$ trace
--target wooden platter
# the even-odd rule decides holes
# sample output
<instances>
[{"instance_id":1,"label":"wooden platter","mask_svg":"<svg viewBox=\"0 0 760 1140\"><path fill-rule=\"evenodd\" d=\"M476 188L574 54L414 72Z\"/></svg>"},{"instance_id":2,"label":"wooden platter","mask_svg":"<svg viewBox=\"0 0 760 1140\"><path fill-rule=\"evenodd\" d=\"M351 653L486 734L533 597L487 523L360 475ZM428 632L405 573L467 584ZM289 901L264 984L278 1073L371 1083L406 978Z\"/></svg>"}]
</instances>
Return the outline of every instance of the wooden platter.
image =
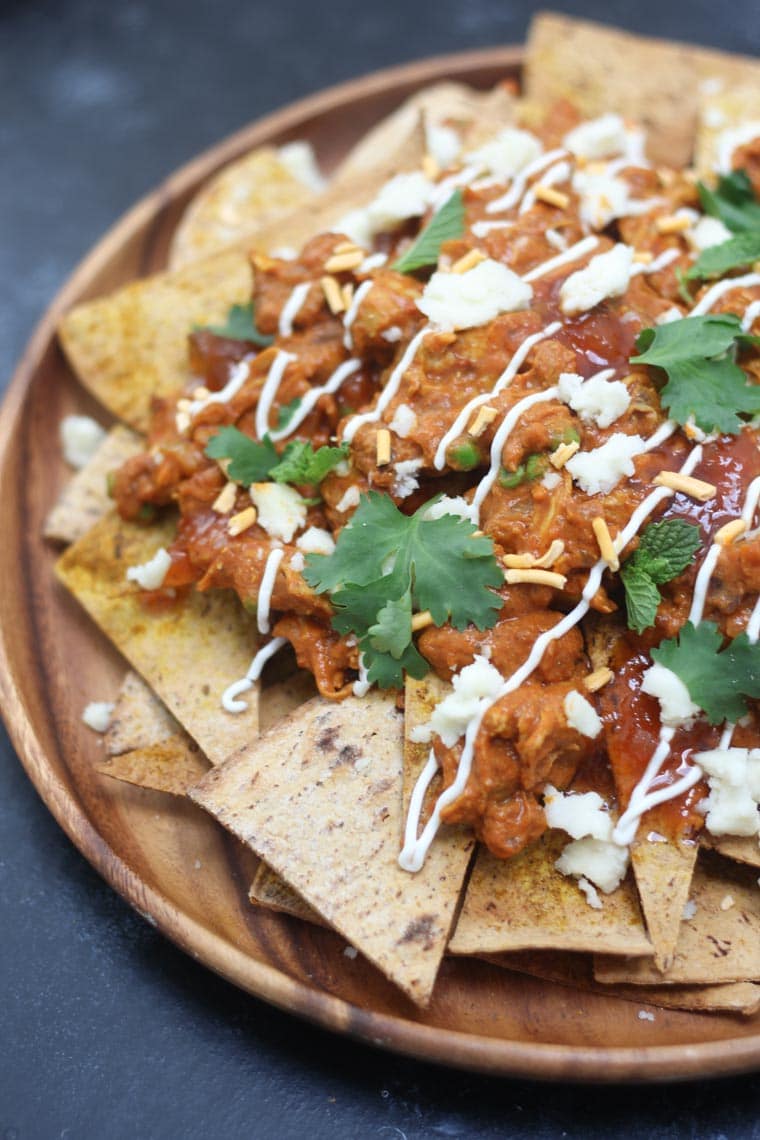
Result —
<instances>
[{"instance_id":1,"label":"wooden platter","mask_svg":"<svg viewBox=\"0 0 760 1140\"><path fill-rule=\"evenodd\" d=\"M43 519L68 474L59 458L58 423L71 410L104 416L76 385L55 342L58 316L77 300L95 296L162 266L176 221L197 187L220 166L258 144L308 137L328 171L365 130L421 85L447 77L487 88L501 78L519 75L521 48L501 48L430 60L381 72L317 94L255 123L191 162L133 208L94 248L50 306L26 349L0 413L0 480L3 514L0 558L0 690L3 713L16 748L34 784L61 826L98 871L143 915L189 954L250 993L339 1032L411 1055L485 1072L577 1081L664 1080L739 1072L760 1065L760 1020L656 1010L654 1021L638 1017L638 1005L545 982L470 960L445 961L431 1008L422 1014L361 958L351 958L339 936L294 919L251 907L246 896L256 861L197 809L181 801L112 781L93 770L103 745L80 721L87 701L113 698L125 665L75 603L55 583L52 573L55 552L41 539Z\"/></svg>"}]
</instances>

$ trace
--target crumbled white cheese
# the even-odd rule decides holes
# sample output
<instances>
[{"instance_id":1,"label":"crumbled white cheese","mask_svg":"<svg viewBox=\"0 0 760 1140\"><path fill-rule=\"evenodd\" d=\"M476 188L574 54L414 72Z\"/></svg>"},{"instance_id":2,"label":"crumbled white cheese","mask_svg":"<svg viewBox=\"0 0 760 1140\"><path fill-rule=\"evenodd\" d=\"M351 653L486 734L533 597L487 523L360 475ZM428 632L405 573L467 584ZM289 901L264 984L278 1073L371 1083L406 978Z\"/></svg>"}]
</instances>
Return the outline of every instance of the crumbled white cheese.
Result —
<instances>
[{"instance_id":1,"label":"crumbled white cheese","mask_svg":"<svg viewBox=\"0 0 760 1140\"><path fill-rule=\"evenodd\" d=\"M625 154L629 146L629 136L622 118L615 113L607 113L595 119L580 124L565 135L562 144L575 155L588 160L597 160Z\"/></svg>"},{"instance_id":2,"label":"crumbled white cheese","mask_svg":"<svg viewBox=\"0 0 760 1140\"><path fill-rule=\"evenodd\" d=\"M446 125L427 120L425 125L426 147L428 152L442 170L446 169L454 163L461 151L461 138L457 131Z\"/></svg>"},{"instance_id":3,"label":"crumbled white cheese","mask_svg":"<svg viewBox=\"0 0 760 1140\"><path fill-rule=\"evenodd\" d=\"M479 710L480 701L484 699L491 701L496 697L504 682L504 678L484 656L477 655L471 665L466 666L452 678L453 690L434 709L428 726L421 726L428 729L427 740L432 733L439 735L445 746L452 747L464 733L469 723Z\"/></svg>"},{"instance_id":4,"label":"crumbled white cheese","mask_svg":"<svg viewBox=\"0 0 760 1140\"><path fill-rule=\"evenodd\" d=\"M575 840L568 844L554 866L564 875L588 879L606 894L615 890L625 876L628 864L629 849L611 842L588 837Z\"/></svg>"},{"instance_id":5,"label":"crumbled white cheese","mask_svg":"<svg viewBox=\"0 0 760 1140\"><path fill-rule=\"evenodd\" d=\"M278 157L280 161L294 178L308 188L316 192L323 190L326 184L324 177L319 169L314 151L310 143L302 140L296 140L279 148Z\"/></svg>"},{"instance_id":6,"label":"crumbled white cheese","mask_svg":"<svg viewBox=\"0 0 760 1140\"><path fill-rule=\"evenodd\" d=\"M649 212L661 200L656 198L638 199L630 197L630 187L624 179L608 172L585 168L575 170L572 181L573 189L579 197L579 214L582 221L594 230L602 230L614 219L638 215Z\"/></svg>"},{"instance_id":7,"label":"crumbled white cheese","mask_svg":"<svg viewBox=\"0 0 760 1140\"><path fill-rule=\"evenodd\" d=\"M303 554L299 550L291 556L290 563L291 568L298 573L302 572L305 566L305 559Z\"/></svg>"},{"instance_id":8,"label":"crumbled white cheese","mask_svg":"<svg viewBox=\"0 0 760 1140\"><path fill-rule=\"evenodd\" d=\"M419 481L416 475L422 465L422 459L411 459L397 462L393 466L395 477L391 489L393 495L401 499L409 497L413 492L419 488Z\"/></svg>"},{"instance_id":9,"label":"crumbled white cheese","mask_svg":"<svg viewBox=\"0 0 760 1140\"><path fill-rule=\"evenodd\" d=\"M544 787L544 809L547 823L550 828L565 830L574 840L589 837L601 840L610 840L613 832L613 821L601 797L596 792L578 793L563 793L551 785Z\"/></svg>"},{"instance_id":10,"label":"crumbled white cheese","mask_svg":"<svg viewBox=\"0 0 760 1140\"><path fill-rule=\"evenodd\" d=\"M354 947L348 944L344 949L343 954L348 958L352 960L358 956L358 950Z\"/></svg>"},{"instance_id":11,"label":"crumbled white cheese","mask_svg":"<svg viewBox=\"0 0 760 1140\"><path fill-rule=\"evenodd\" d=\"M151 559L142 564L135 565L127 568L126 575L127 580L136 582L143 590L155 590L161 587L171 564L170 554L161 546Z\"/></svg>"},{"instance_id":12,"label":"crumbled white cheese","mask_svg":"<svg viewBox=\"0 0 760 1140\"><path fill-rule=\"evenodd\" d=\"M699 252L720 244L730 239L734 236L720 219L705 215L700 218L692 228L685 232L685 236L690 246L694 251Z\"/></svg>"},{"instance_id":13,"label":"crumbled white cheese","mask_svg":"<svg viewBox=\"0 0 760 1140\"><path fill-rule=\"evenodd\" d=\"M373 232L367 208L358 208L348 212L338 220L332 228L333 232L343 234L356 244L366 249L372 246Z\"/></svg>"},{"instance_id":14,"label":"crumbled white cheese","mask_svg":"<svg viewBox=\"0 0 760 1140\"><path fill-rule=\"evenodd\" d=\"M614 298L624 294L629 284L633 259L633 249L622 243L617 243L613 248L592 258L587 266L571 274L564 282L560 290L560 307L567 316L590 310L607 298Z\"/></svg>"},{"instance_id":15,"label":"crumbled white cheese","mask_svg":"<svg viewBox=\"0 0 760 1140\"><path fill-rule=\"evenodd\" d=\"M760 122L754 121L741 124L723 131L718 137L715 144L716 162L716 170L722 174L729 174L732 169L733 155L736 149L749 143L760 137Z\"/></svg>"},{"instance_id":16,"label":"crumbled white cheese","mask_svg":"<svg viewBox=\"0 0 760 1140\"><path fill-rule=\"evenodd\" d=\"M595 887L589 880L582 876L578 880L578 886L584 895L589 906L593 909L599 910L603 909L603 904Z\"/></svg>"},{"instance_id":17,"label":"crumbled white cheese","mask_svg":"<svg viewBox=\"0 0 760 1140\"><path fill-rule=\"evenodd\" d=\"M471 507L462 496L451 497L444 495L440 499L430 504L426 509L423 516L425 520L434 520L448 514L457 516L464 519L471 520Z\"/></svg>"},{"instance_id":18,"label":"crumbled white cheese","mask_svg":"<svg viewBox=\"0 0 760 1140\"><path fill-rule=\"evenodd\" d=\"M687 688L683 681L671 670L657 661L644 673L641 686L642 692L657 698L660 704L660 715L662 724L672 727L677 727L688 723L700 712L699 706L692 701Z\"/></svg>"},{"instance_id":19,"label":"crumbled white cheese","mask_svg":"<svg viewBox=\"0 0 760 1140\"><path fill-rule=\"evenodd\" d=\"M307 505L295 489L286 485L269 482L251 484L249 491L252 502L256 506L258 514L257 521L271 537L281 539L286 542L290 542L294 535L305 523L307 515Z\"/></svg>"},{"instance_id":20,"label":"crumbled white cheese","mask_svg":"<svg viewBox=\"0 0 760 1140\"><path fill-rule=\"evenodd\" d=\"M688 921L694 918L697 912L697 903L692 899L688 899L683 908L682 915L683 920Z\"/></svg>"},{"instance_id":21,"label":"crumbled white cheese","mask_svg":"<svg viewBox=\"0 0 760 1140\"><path fill-rule=\"evenodd\" d=\"M602 732L602 723L593 705L579 692L573 690L568 692L563 702L563 706L568 725L584 736L594 739Z\"/></svg>"},{"instance_id":22,"label":"crumbled white cheese","mask_svg":"<svg viewBox=\"0 0 760 1140\"><path fill-rule=\"evenodd\" d=\"M271 250L271 257L286 260L295 260L298 255L298 251L292 247L288 246L280 246Z\"/></svg>"},{"instance_id":23,"label":"crumbled white cheese","mask_svg":"<svg viewBox=\"0 0 760 1140\"><path fill-rule=\"evenodd\" d=\"M336 505L335 509L339 512L345 512L357 506L360 500L360 492L358 487L354 485L349 487Z\"/></svg>"},{"instance_id":24,"label":"crumbled white cheese","mask_svg":"<svg viewBox=\"0 0 760 1140\"><path fill-rule=\"evenodd\" d=\"M59 431L62 450L65 461L72 467L79 469L85 466L90 460L105 437L106 432L95 420L88 416L78 415L68 415L61 421Z\"/></svg>"},{"instance_id":25,"label":"crumbled white cheese","mask_svg":"<svg viewBox=\"0 0 760 1140\"><path fill-rule=\"evenodd\" d=\"M111 720L115 706L112 702L99 701L89 702L85 708L82 715L82 722L94 731L102 734L106 732L110 726Z\"/></svg>"},{"instance_id":26,"label":"crumbled white cheese","mask_svg":"<svg viewBox=\"0 0 760 1140\"><path fill-rule=\"evenodd\" d=\"M760 749L749 750L745 748L732 747L725 749L715 749L696 753L694 759L707 775L710 792L703 804L706 811L706 827L712 834L725 835L751 836L760 834Z\"/></svg>"},{"instance_id":27,"label":"crumbled white cheese","mask_svg":"<svg viewBox=\"0 0 760 1140\"><path fill-rule=\"evenodd\" d=\"M300 535L296 541L297 548L304 553L313 553L329 555L335 551L335 542L330 532L323 528L311 526Z\"/></svg>"},{"instance_id":28,"label":"crumbled white cheese","mask_svg":"<svg viewBox=\"0 0 760 1140\"><path fill-rule=\"evenodd\" d=\"M593 376L584 381L582 377L573 373L561 373L558 384L560 398L572 408L585 421L594 421L600 429L608 427L626 411L630 404L630 395L623 381L611 381L605 378L607 374L601 373Z\"/></svg>"},{"instance_id":29,"label":"crumbled white cheese","mask_svg":"<svg viewBox=\"0 0 760 1140\"><path fill-rule=\"evenodd\" d=\"M466 156L466 162L481 166L500 180L511 179L542 154L543 149L539 140L528 131L510 127L503 130L493 138Z\"/></svg>"},{"instance_id":30,"label":"crumbled white cheese","mask_svg":"<svg viewBox=\"0 0 760 1140\"><path fill-rule=\"evenodd\" d=\"M367 248L371 247L373 235L382 231L394 229L405 220L423 215L431 201L435 186L421 171L396 175L387 182L368 206L351 211L336 223L332 230L345 234L359 245Z\"/></svg>"},{"instance_id":31,"label":"crumbled white cheese","mask_svg":"<svg viewBox=\"0 0 760 1140\"><path fill-rule=\"evenodd\" d=\"M643 1010L639 1010L637 1015L639 1020L651 1022L655 1022L655 1017L654 1013L641 1009Z\"/></svg>"},{"instance_id":32,"label":"crumbled white cheese","mask_svg":"<svg viewBox=\"0 0 760 1140\"><path fill-rule=\"evenodd\" d=\"M623 476L631 476L634 472L633 458L645 450L645 441L638 435L626 435L622 433L615 433L601 446L590 451L579 451L564 465L584 492L590 495L601 493L606 494L613 489Z\"/></svg>"},{"instance_id":33,"label":"crumbled white cheese","mask_svg":"<svg viewBox=\"0 0 760 1140\"><path fill-rule=\"evenodd\" d=\"M667 837L656 831L652 830L647 835L647 841L651 843L667 843L668 841Z\"/></svg>"},{"instance_id":34,"label":"crumbled white cheese","mask_svg":"<svg viewBox=\"0 0 760 1140\"><path fill-rule=\"evenodd\" d=\"M392 419L389 424L390 429L401 439L407 438L417 425L417 417L414 411L406 404L402 403L396 408Z\"/></svg>"},{"instance_id":35,"label":"crumbled white cheese","mask_svg":"<svg viewBox=\"0 0 760 1140\"><path fill-rule=\"evenodd\" d=\"M391 326L380 334L385 341L392 344L401 340L403 334L401 328L397 326Z\"/></svg>"},{"instance_id":36,"label":"crumbled white cheese","mask_svg":"<svg viewBox=\"0 0 760 1140\"><path fill-rule=\"evenodd\" d=\"M562 477L559 471L548 470L540 481L542 486L549 491L554 490L562 481Z\"/></svg>"},{"instance_id":37,"label":"crumbled white cheese","mask_svg":"<svg viewBox=\"0 0 760 1140\"><path fill-rule=\"evenodd\" d=\"M462 274L435 272L416 303L418 307L434 325L443 330L467 329L487 324L501 313L518 311L527 308L533 296L532 287L504 265L491 259L486 259Z\"/></svg>"}]
</instances>

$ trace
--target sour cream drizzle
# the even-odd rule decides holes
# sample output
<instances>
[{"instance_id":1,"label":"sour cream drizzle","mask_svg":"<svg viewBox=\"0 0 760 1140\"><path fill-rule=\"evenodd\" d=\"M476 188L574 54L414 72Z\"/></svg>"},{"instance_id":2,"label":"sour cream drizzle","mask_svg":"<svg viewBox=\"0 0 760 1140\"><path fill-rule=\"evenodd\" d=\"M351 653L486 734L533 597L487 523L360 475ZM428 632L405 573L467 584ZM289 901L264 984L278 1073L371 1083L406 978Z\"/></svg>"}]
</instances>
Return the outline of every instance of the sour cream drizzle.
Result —
<instances>
[{"instance_id":1,"label":"sour cream drizzle","mask_svg":"<svg viewBox=\"0 0 760 1140\"><path fill-rule=\"evenodd\" d=\"M702 769L694 764L678 781L653 791L652 786L668 756L676 729L664 724L660 730L659 741L643 775L632 792L628 807L619 820L613 832L613 841L626 846L633 841L642 815L652 807L675 798L689 790L702 778ZM720 543L712 543L698 571L688 619L695 627L702 619L710 582L723 547ZM760 476L749 484L741 517L750 527L760 496ZM760 599L758 599L747 629L748 637L751 626L755 641L760 627ZM728 724L722 735L720 748L729 747L735 726ZM757 614L757 625L753 624Z\"/></svg>"},{"instance_id":2,"label":"sour cream drizzle","mask_svg":"<svg viewBox=\"0 0 760 1140\"><path fill-rule=\"evenodd\" d=\"M562 160L549 168L541 179L540 185L548 187L567 181L571 175L571 167L567 161ZM519 214L525 213L534 205L536 198L536 187L534 184L524 196L519 209Z\"/></svg>"},{"instance_id":3,"label":"sour cream drizzle","mask_svg":"<svg viewBox=\"0 0 760 1140\"><path fill-rule=\"evenodd\" d=\"M248 355L231 368L227 384L220 390L210 394L202 399L191 401L186 413L192 418L208 405L215 403L225 403L234 397L249 377L252 356Z\"/></svg>"},{"instance_id":4,"label":"sour cream drizzle","mask_svg":"<svg viewBox=\"0 0 760 1140\"><path fill-rule=\"evenodd\" d=\"M676 248L672 248L666 250L656 258L647 264L643 263L634 263L631 268L630 277L653 274L665 268L678 258L681 254L680 250Z\"/></svg>"},{"instance_id":5,"label":"sour cream drizzle","mask_svg":"<svg viewBox=\"0 0 760 1140\"><path fill-rule=\"evenodd\" d=\"M751 273L743 276L728 279L718 282L709 289L695 306L690 311L689 316L694 316L706 314L718 300L727 293L738 288L760 285L760 273Z\"/></svg>"},{"instance_id":6,"label":"sour cream drizzle","mask_svg":"<svg viewBox=\"0 0 760 1140\"><path fill-rule=\"evenodd\" d=\"M418 838L419 811L415 814L410 810L406 825L404 846L399 857L399 866L408 871L419 871L440 824L442 811L459 797L467 783L471 770L475 740L488 710L505 696L519 688L538 666L548 645L561 637L581 621L588 612L608 563L601 558L592 567L580 601L567 615L537 638L526 661L506 680L494 698L481 699L478 712L468 725L456 778L450 787L439 797L424 829ZM674 494L669 488L658 487L643 500L615 541L616 550L620 551L629 543L658 504ZM680 470L682 474L690 474L702 458L702 448L698 445L690 452ZM419 778L421 783L428 779L421 793L413 802L420 805L431 779L429 761Z\"/></svg>"},{"instance_id":7,"label":"sour cream drizzle","mask_svg":"<svg viewBox=\"0 0 760 1140\"><path fill-rule=\"evenodd\" d=\"M269 553L262 578L257 601L257 626L260 633L267 634L270 629L270 616L271 599L277 573L285 552L282 547L275 547Z\"/></svg>"},{"instance_id":8,"label":"sour cream drizzle","mask_svg":"<svg viewBox=\"0 0 760 1140\"><path fill-rule=\"evenodd\" d=\"M305 302L306 298L311 287L311 282L307 281L296 285L289 296L281 311L278 323L278 335L283 338L292 335L293 329L293 321Z\"/></svg>"},{"instance_id":9,"label":"sour cream drizzle","mask_svg":"<svg viewBox=\"0 0 760 1140\"><path fill-rule=\"evenodd\" d=\"M261 675L265 664L270 659L287 643L287 638L278 637L273 639L259 650L254 657L244 677L228 686L222 695L221 702L224 709L229 712L235 714L245 711L247 707L247 702L237 699L240 695L250 690Z\"/></svg>"},{"instance_id":10,"label":"sour cream drizzle","mask_svg":"<svg viewBox=\"0 0 760 1140\"><path fill-rule=\"evenodd\" d=\"M528 179L550 165L565 157L567 153L564 148L557 148L541 155L521 171L514 179L510 188L501 198L495 199L487 204L486 213L496 213L510 209L520 202L526 190Z\"/></svg>"},{"instance_id":11,"label":"sour cream drizzle","mask_svg":"<svg viewBox=\"0 0 760 1140\"><path fill-rule=\"evenodd\" d=\"M514 354L494 386L490 391L472 398L460 412L451 427L442 438L437 447L434 459L434 467L440 471L446 466L446 453L449 446L465 429L473 411L495 397L510 384L535 344L559 331L562 326L561 321L552 323L542 330L526 338Z\"/></svg>"},{"instance_id":12,"label":"sour cream drizzle","mask_svg":"<svg viewBox=\"0 0 760 1140\"><path fill-rule=\"evenodd\" d=\"M366 413L353 416L344 430L343 437L345 442L351 442L359 428L365 424L378 421L397 392L404 375L411 364L424 337L431 329L430 325L425 325L412 339L407 346L399 362L394 369L374 409Z\"/></svg>"},{"instance_id":13,"label":"sour cream drizzle","mask_svg":"<svg viewBox=\"0 0 760 1140\"><path fill-rule=\"evenodd\" d=\"M528 283L584 256L592 251L598 244L599 239L591 235L570 246L563 252L538 265L522 276L523 280Z\"/></svg>"},{"instance_id":14,"label":"sour cream drizzle","mask_svg":"<svg viewBox=\"0 0 760 1140\"><path fill-rule=\"evenodd\" d=\"M353 346L353 342L351 332L351 327L358 313L359 308L363 300L372 288L374 283L371 279L362 283L355 292L350 305L343 319L344 331L343 341L345 346L349 351Z\"/></svg>"},{"instance_id":15,"label":"sour cream drizzle","mask_svg":"<svg viewBox=\"0 0 760 1140\"><path fill-rule=\"evenodd\" d=\"M361 368L361 361L353 358L341 363L331 375L324 385L310 389L301 399L300 403L284 428L270 429L269 434L273 442L277 442L291 435L303 422L323 395L336 393L348 377Z\"/></svg>"},{"instance_id":16,"label":"sour cream drizzle","mask_svg":"<svg viewBox=\"0 0 760 1140\"><path fill-rule=\"evenodd\" d=\"M288 364L297 360L296 356L283 350L278 350L269 370L258 401L255 418L255 427L258 438L262 439L269 431L269 416L271 408Z\"/></svg>"}]
</instances>

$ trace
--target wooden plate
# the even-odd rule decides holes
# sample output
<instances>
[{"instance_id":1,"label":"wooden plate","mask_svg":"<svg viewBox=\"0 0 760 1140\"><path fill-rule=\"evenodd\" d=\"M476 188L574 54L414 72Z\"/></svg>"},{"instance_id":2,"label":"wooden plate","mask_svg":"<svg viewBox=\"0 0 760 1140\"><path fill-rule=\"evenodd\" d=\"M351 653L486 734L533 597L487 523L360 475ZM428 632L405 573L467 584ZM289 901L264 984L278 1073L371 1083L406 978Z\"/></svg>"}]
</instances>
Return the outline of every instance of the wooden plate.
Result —
<instances>
[{"instance_id":1,"label":"wooden plate","mask_svg":"<svg viewBox=\"0 0 760 1140\"><path fill-rule=\"evenodd\" d=\"M134 208L98 243L51 305L24 354L0 415L0 480L3 508L3 540L0 550L0 690L10 734L32 781L65 831L100 873L141 913L190 954L247 991L337 1031L422 1058L495 1073L570 1080L660 1080L743 1071L760 1063L760 1021L657 1010L654 1023L637 1018L637 1005L522 977L476 961L445 961L431 1008L422 1014L365 962L347 957L340 937L289 918L251 908L245 895L255 861L193 806L98 776L92 768L102 746L80 720L86 702L114 695L125 665L76 604L53 581L54 552L41 539L43 518L67 475L58 457L58 423L72 409L103 415L77 386L57 348L54 331L59 315L76 301L97 295L163 265L171 232L193 192L213 171L254 145L296 137L310 138L327 170L367 128L422 84L448 77L484 87L519 72L521 49L501 48L432 60L379 73L308 98L245 129L189 164Z\"/></svg>"}]
</instances>

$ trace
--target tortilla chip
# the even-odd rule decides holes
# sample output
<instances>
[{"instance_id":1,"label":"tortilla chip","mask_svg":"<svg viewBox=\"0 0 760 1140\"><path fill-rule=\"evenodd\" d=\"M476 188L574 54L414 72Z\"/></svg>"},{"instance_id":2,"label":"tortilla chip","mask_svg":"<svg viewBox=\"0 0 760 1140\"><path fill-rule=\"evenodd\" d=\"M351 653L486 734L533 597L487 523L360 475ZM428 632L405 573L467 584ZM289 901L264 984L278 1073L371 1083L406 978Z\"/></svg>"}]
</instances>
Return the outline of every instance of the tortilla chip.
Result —
<instances>
[{"instance_id":1,"label":"tortilla chip","mask_svg":"<svg viewBox=\"0 0 760 1140\"><path fill-rule=\"evenodd\" d=\"M704 83L700 94L699 121L696 146L696 168L703 178L714 177L718 155L718 141L723 131L754 121L760 122L760 63L756 62L752 85L737 86L737 76L732 78L730 86L725 86L719 77L715 77L712 82Z\"/></svg>"},{"instance_id":2,"label":"tortilla chip","mask_svg":"<svg viewBox=\"0 0 760 1140\"><path fill-rule=\"evenodd\" d=\"M509 860L499 860L483 849L478 854L465 896L461 912L449 949L452 953L475 955L525 949L557 949L583 951L605 948L605 952L651 956L652 948L646 933L631 874L613 894L602 896L604 906L598 911L588 905L575 880L562 875L553 867L566 842L565 836L550 832L519 855Z\"/></svg>"},{"instance_id":3,"label":"tortilla chip","mask_svg":"<svg viewBox=\"0 0 760 1140\"><path fill-rule=\"evenodd\" d=\"M254 233L244 245L233 247L178 270L135 281L109 296L78 305L63 317L59 330L62 346L81 383L111 412L139 430L147 430L152 396L172 393L190 380L186 338L194 325L223 323L232 304L247 302L251 292L251 271L248 253L253 246L267 253L284 246L299 247L315 234L326 230L352 209L370 201L382 184L397 171L416 168L422 158L422 140L415 136L360 179L313 197L303 208Z\"/></svg>"},{"instance_id":4,"label":"tortilla chip","mask_svg":"<svg viewBox=\"0 0 760 1140\"><path fill-rule=\"evenodd\" d=\"M695 869L691 897L696 909L694 917L683 919L672 965L665 973L660 972L653 960L596 957L594 967L596 980L604 983L657 984L715 984L723 982L760 981L760 893L755 870L730 863L711 853L702 853Z\"/></svg>"},{"instance_id":5,"label":"tortilla chip","mask_svg":"<svg viewBox=\"0 0 760 1140\"><path fill-rule=\"evenodd\" d=\"M249 899L255 905L259 905L324 927L327 925L316 910L309 906L294 889L266 864L262 862L249 891Z\"/></svg>"},{"instance_id":6,"label":"tortilla chip","mask_svg":"<svg viewBox=\"0 0 760 1140\"><path fill-rule=\"evenodd\" d=\"M699 847L696 842L650 842L646 837L646 823L642 822L639 833L631 848L631 859L640 901L646 922L648 933L654 949L654 961L659 969L666 970L672 962L678 939L684 907L688 900Z\"/></svg>"},{"instance_id":7,"label":"tortilla chip","mask_svg":"<svg viewBox=\"0 0 760 1140\"><path fill-rule=\"evenodd\" d=\"M362 699L351 697L337 704L318 697L208 776L191 791L190 796L255 851L333 927L421 1006L429 1001L449 931L451 913L441 902L443 885L431 862L415 876L402 871L397 862L402 821L402 725L392 697L374 691Z\"/></svg>"},{"instance_id":8,"label":"tortilla chip","mask_svg":"<svg viewBox=\"0 0 760 1140\"><path fill-rule=\"evenodd\" d=\"M312 674L304 670L298 670L290 676L278 680L270 684L265 684L260 688L258 697L259 729L261 733L265 732L316 695L317 687Z\"/></svg>"},{"instance_id":9,"label":"tortilla chip","mask_svg":"<svg viewBox=\"0 0 760 1140\"><path fill-rule=\"evenodd\" d=\"M592 961L589 956L548 951L532 952L481 956L486 960L497 966L580 990L617 997L640 1006L644 1003L665 1008L693 1011L734 1012L747 1016L756 1012L760 1007L760 986L750 983L734 983L698 986L605 986L594 979Z\"/></svg>"},{"instance_id":10,"label":"tortilla chip","mask_svg":"<svg viewBox=\"0 0 760 1140\"><path fill-rule=\"evenodd\" d=\"M63 555L55 567L58 576L137 671L143 676L188 733L197 741L212 763L219 763L226 755L252 740L257 734L257 691L247 693L248 710L236 715L223 712L220 703L222 692L232 682L245 675L257 647L257 635L251 619L231 592L188 593L178 606L148 607L142 601L139 589L126 581L126 568L149 560L159 547L168 545L175 531L172 517L148 528L124 522L116 514L109 514Z\"/></svg>"},{"instance_id":11,"label":"tortilla chip","mask_svg":"<svg viewBox=\"0 0 760 1140\"><path fill-rule=\"evenodd\" d=\"M167 266L173 271L236 243L275 219L295 210L314 196L314 192L295 177L272 147L259 147L226 166L201 188L187 208L173 236Z\"/></svg>"},{"instance_id":12,"label":"tortilla chip","mask_svg":"<svg viewBox=\"0 0 760 1140\"><path fill-rule=\"evenodd\" d=\"M183 731L180 725L151 689L137 674L130 670L125 674L104 740L107 754L112 757L169 740Z\"/></svg>"},{"instance_id":13,"label":"tortilla chip","mask_svg":"<svg viewBox=\"0 0 760 1140\"><path fill-rule=\"evenodd\" d=\"M107 434L88 463L75 474L65 486L58 500L49 513L45 521L43 534L46 538L68 544L82 537L114 505L107 488L107 478L110 473L143 448L143 442L139 436L127 428L117 425Z\"/></svg>"},{"instance_id":14,"label":"tortilla chip","mask_svg":"<svg viewBox=\"0 0 760 1140\"><path fill-rule=\"evenodd\" d=\"M653 161L683 167L691 160L696 130L700 81L713 76L732 78L734 85L741 75L757 75L759 64L750 58L635 35L616 29L554 13L543 13L533 21L528 40L524 84L527 97L547 111L557 99L569 99L584 116L593 117L612 110L641 123L648 131L647 152Z\"/></svg>"},{"instance_id":15,"label":"tortilla chip","mask_svg":"<svg viewBox=\"0 0 760 1140\"><path fill-rule=\"evenodd\" d=\"M725 857L751 866L760 868L760 844L757 836L738 837L734 836L712 836L705 831L701 838L703 846L713 848Z\"/></svg>"}]
</instances>

